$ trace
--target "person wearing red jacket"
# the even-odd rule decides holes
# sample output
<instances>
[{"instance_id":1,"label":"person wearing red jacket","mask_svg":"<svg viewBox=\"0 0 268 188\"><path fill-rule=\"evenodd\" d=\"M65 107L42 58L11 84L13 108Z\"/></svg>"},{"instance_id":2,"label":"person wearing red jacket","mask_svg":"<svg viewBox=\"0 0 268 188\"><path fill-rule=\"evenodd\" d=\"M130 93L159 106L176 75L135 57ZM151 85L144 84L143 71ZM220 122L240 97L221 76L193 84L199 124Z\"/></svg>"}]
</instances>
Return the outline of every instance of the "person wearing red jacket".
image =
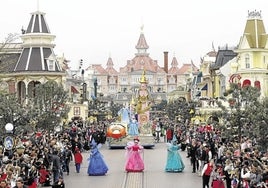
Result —
<instances>
[{"instance_id":1,"label":"person wearing red jacket","mask_svg":"<svg viewBox=\"0 0 268 188\"><path fill-rule=\"evenodd\" d=\"M209 183L211 174L214 169L214 160L212 159L206 164L205 164L202 170L202 174L201 172L203 183L203 188L207 188L205 187L209 188Z\"/></svg>"},{"instance_id":2,"label":"person wearing red jacket","mask_svg":"<svg viewBox=\"0 0 268 188\"><path fill-rule=\"evenodd\" d=\"M79 173L80 173L80 169L82 161L83 161L83 157L78 147L75 148L74 156L74 160L76 168L76 172Z\"/></svg>"}]
</instances>

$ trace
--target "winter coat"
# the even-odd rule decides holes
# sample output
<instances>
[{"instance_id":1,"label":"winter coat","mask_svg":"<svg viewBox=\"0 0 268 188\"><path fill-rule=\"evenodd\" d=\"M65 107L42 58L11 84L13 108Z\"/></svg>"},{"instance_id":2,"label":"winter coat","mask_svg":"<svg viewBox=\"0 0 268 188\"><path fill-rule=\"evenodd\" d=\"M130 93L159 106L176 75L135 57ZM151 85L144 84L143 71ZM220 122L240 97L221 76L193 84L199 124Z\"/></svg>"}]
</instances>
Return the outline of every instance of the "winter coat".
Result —
<instances>
[{"instance_id":1,"label":"winter coat","mask_svg":"<svg viewBox=\"0 0 268 188\"><path fill-rule=\"evenodd\" d=\"M81 164L83 160L83 157L81 153L79 152L81 151L76 151L74 154L74 159L76 164Z\"/></svg>"}]
</instances>

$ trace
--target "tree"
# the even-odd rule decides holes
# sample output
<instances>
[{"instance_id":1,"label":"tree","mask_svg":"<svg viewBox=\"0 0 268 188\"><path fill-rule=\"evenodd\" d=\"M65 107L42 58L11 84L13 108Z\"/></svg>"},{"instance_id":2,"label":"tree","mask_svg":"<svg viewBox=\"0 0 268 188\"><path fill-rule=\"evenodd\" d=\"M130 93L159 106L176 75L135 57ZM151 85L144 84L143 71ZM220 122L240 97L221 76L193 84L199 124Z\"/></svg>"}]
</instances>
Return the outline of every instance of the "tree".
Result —
<instances>
[{"instance_id":1,"label":"tree","mask_svg":"<svg viewBox=\"0 0 268 188\"><path fill-rule=\"evenodd\" d=\"M267 124L268 126L268 98L260 98L260 92L258 88L247 86L242 87L238 84L231 84L229 90L224 95L228 98L224 98L229 102L229 109L221 104L221 102L216 103L223 110L216 115L223 118L228 127L226 127L227 135L231 136L233 137L228 139L234 139L234 134L236 139L240 140L241 138L245 136L250 138L256 140L259 145L261 149L267 148L267 143L265 142L266 136L268 133Z\"/></svg>"},{"instance_id":2,"label":"tree","mask_svg":"<svg viewBox=\"0 0 268 188\"><path fill-rule=\"evenodd\" d=\"M195 112L195 109L197 106L198 105L197 102L191 101L187 102L186 100L181 100L177 99L179 100L175 100L168 103L166 109L167 114L169 118L169 119L174 120L177 118L175 117L179 115L181 118L182 123L186 122L186 121L190 122L190 121L193 116Z\"/></svg>"},{"instance_id":3,"label":"tree","mask_svg":"<svg viewBox=\"0 0 268 188\"><path fill-rule=\"evenodd\" d=\"M26 126L29 122L29 119L25 110L22 104L19 103L18 99L15 94L6 94L0 93L0 113L1 115L0 120L0 124L3 126L4 126L8 123L10 123L14 125L14 133L19 133L20 127L22 127L26 128ZM4 129L2 128L0 131L2 134L4 131Z\"/></svg>"},{"instance_id":4,"label":"tree","mask_svg":"<svg viewBox=\"0 0 268 188\"><path fill-rule=\"evenodd\" d=\"M118 113L120 110L124 105L122 104L116 103L112 101L110 107L109 111L110 111L113 118L118 116Z\"/></svg>"},{"instance_id":5,"label":"tree","mask_svg":"<svg viewBox=\"0 0 268 188\"><path fill-rule=\"evenodd\" d=\"M48 130L52 130L57 126L58 126L63 118L67 118L68 113L69 111L69 107L67 104L68 97L68 93L64 90L63 86L51 81L49 81L44 84L40 84L35 88L34 93L34 97L31 102L28 106L28 112L31 114L32 118L35 122L36 129L37 128L39 128Z\"/></svg>"},{"instance_id":6,"label":"tree","mask_svg":"<svg viewBox=\"0 0 268 188\"><path fill-rule=\"evenodd\" d=\"M0 72L1 72L6 69L6 68L8 65L9 64L5 61L9 58L10 53L9 52L9 48L8 50L7 45L15 41L16 40L17 40L19 35L15 33L10 33L5 39L1 44L0 42Z\"/></svg>"}]
</instances>

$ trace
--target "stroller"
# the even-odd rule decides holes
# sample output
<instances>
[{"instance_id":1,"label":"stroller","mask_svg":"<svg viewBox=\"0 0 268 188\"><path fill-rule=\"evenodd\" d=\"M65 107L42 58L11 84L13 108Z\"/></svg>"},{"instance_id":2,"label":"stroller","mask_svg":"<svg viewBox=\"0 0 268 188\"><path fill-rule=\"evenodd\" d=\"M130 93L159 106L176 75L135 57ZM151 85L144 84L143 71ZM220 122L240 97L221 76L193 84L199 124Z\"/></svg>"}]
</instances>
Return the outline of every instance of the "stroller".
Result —
<instances>
[{"instance_id":1,"label":"stroller","mask_svg":"<svg viewBox=\"0 0 268 188\"><path fill-rule=\"evenodd\" d=\"M51 172L50 174L49 170L46 169L44 165L43 164L39 170L39 175L40 175L39 179L39 183L43 186L46 187L51 186Z\"/></svg>"}]
</instances>

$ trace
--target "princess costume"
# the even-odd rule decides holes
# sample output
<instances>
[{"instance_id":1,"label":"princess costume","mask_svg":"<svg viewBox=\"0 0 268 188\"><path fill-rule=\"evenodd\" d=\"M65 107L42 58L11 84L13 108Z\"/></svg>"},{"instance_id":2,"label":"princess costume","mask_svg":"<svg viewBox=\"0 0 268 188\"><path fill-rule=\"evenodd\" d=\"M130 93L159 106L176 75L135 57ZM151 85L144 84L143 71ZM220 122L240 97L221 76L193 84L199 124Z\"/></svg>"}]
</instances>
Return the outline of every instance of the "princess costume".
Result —
<instances>
[{"instance_id":1,"label":"princess costume","mask_svg":"<svg viewBox=\"0 0 268 188\"><path fill-rule=\"evenodd\" d=\"M143 151L143 147L139 144L139 140L138 138L134 138L134 142L129 142L126 147L127 151L127 159L125 167L125 170L128 172L142 172L144 169L144 164L143 160L141 156L141 154Z\"/></svg>"},{"instance_id":2,"label":"princess costume","mask_svg":"<svg viewBox=\"0 0 268 188\"><path fill-rule=\"evenodd\" d=\"M88 158L89 164L87 172L89 176L101 176L106 174L108 170L108 168L103 158L103 155L99 152L99 148L103 145L101 143L97 144L93 138L91 145L91 148L90 157Z\"/></svg>"},{"instance_id":3,"label":"princess costume","mask_svg":"<svg viewBox=\"0 0 268 188\"><path fill-rule=\"evenodd\" d=\"M171 143L168 143L167 154L167 160L165 168L166 173L167 172L182 172L184 170L185 166L180 155L178 151L180 148L179 144L178 146L177 144L177 140L175 135L174 135L172 140Z\"/></svg>"}]
</instances>

